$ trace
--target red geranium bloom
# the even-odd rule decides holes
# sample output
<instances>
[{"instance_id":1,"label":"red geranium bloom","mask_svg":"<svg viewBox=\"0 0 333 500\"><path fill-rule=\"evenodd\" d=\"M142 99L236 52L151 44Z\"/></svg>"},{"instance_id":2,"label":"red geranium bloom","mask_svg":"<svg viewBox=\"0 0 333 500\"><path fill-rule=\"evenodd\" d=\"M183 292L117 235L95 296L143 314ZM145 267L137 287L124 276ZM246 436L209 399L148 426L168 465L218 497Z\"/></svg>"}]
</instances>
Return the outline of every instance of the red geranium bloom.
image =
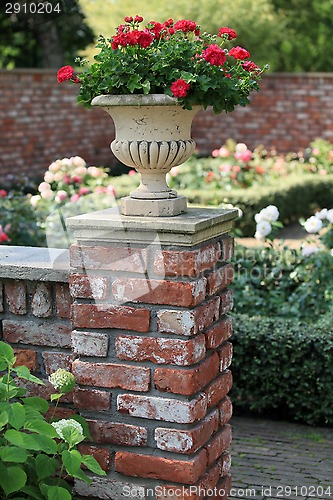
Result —
<instances>
[{"instance_id":1,"label":"red geranium bloom","mask_svg":"<svg viewBox=\"0 0 333 500\"><path fill-rule=\"evenodd\" d=\"M179 30L185 32L196 32L197 30L197 26L195 22L194 21L186 20L185 19L183 20L177 21L174 25L174 29L177 30Z\"/></svg>"},{"instance_id":2,"label":"red geranium bloom","mask_svg":"<svg viewBox=\"0 0 333 500\"><path fill-rule=\"evenodd\" d=\"M148 26L149 31L151 31L155 39L160 39L161 37L161 33L165 30L165 26L162 24L158 22L152 21L151 20Z\"/></svg>"},{"instance_id":3,"label":"red geranium bloom","mask_svg":"<svg viewBox=\"0 0 333 500\"><path fill-rule=\"evenodd\" d=\"M181 79L178 79L178 80L172 83L170 87L171 90L174 96L177 97L182 98L186 96L190 88L190 84L188 84L185 80Z\"/></svg>"},{"instance_id":4,"label":"red geranium bloom","mask_svg":"<svg viewBox=\"0 0 333 500\"><path fill-rule=\"evenodd\" d=\"M146 31L142 31L144 32L140 32L140 35L137 42L142 48L146 48L150 46L153 40L153 36L150 32Z\"/></svg>"},{"instance_id":5,"label":"red geranium bloom","mask_svg":"<svg viewBox=\"0 0 333 500\"><path fill-rule=\"evenodd\" d=\"M249 72L260 72L261 70L254 62L250 61L245 61L242 65L243 69Z\"/></svg>"},{"instance_id":6,"label":"red geranium bloom","mask_svg":"<svg viewBox=\"0 0 333 500\"><path fill-rule=\"evenodd\" d=\"M69 65L60 68L57 73L57 79L59 83L69 80L76 82L74 83L78 83L78 79L75 75L75 71L73 67Z\"/></svg>"},{"instance_id":7,"label":"red geranium bloom","mask_svg":"<svg viewBox=\"0 0 333 500\"><path fill-rule=\"evenodd\" d=\"M236 32L232 29L228 27L221 27L218 33L218 36L221 37L225 34L228 35L228 39L231 40L237 37L237 36Z\"/></svg>"},{"instance_id":8,"label":"red geranium bloom","mask_svg":"<svg viewBox=\"0 0 333 500\"><path fill-rule=\"evenodd\" d=\"M133 17L131 16L126 16L124 19L125 22L127 23L131 23L133 21Z\"/></svg>"},{"instance_id":9,"label":"red geranium bloom","mask_svg":"<svg viewBox=\"0 0 333 500\"><path fill-rule=\"evenodd\" d=\"M138 15L136 15L134 19L135 22L140 23L143 21L143 17Z\"/></svg>"},{"instance_id":10,"label":"red geranium bloom","mask_svg":"<svg viewBox=\"0 0 333 500\"><path fill-rule=\"evenodd\" d=\"M229 52L229 55L235 58L236 59L241 60L248 59L246 58L250 57L250 53L245 49L239 46L235 46L237 47L233 47Z\"/></svg>"},{"instance_id":11,"label":"red geranium bloom","mask_svg":"<svg viewBox=\"0 0 333 500\"><path fill-rule=\"evenodd\" d=\"M226 61L226 56L224 51L216 44L211 44L207 49L203 51L203 58L212 65L219 66L223 66L223 65Z\"/></svg>"}]
</instances>

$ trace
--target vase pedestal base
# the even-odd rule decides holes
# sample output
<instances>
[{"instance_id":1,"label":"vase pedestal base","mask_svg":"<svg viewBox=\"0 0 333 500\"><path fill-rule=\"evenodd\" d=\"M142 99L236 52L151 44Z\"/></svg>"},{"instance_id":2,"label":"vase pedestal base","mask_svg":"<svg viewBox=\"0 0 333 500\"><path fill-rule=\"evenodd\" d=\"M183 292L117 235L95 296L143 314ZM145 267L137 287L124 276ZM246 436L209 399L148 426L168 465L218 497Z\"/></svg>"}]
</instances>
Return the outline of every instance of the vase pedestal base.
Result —
<instances>
[{"instance_id":1,"label":"vase pedestal base","mask_svg":"<svg viewBox=\"0 0 333 500\"><path fill-rule=\"evenodd\" d=\"M178 196L174 198L164 199L139 199L128 197L121 198L121 214L127 216L167 217L179 215L187 212L187 200L185 196Z\"/></svg>"}]
</instances>

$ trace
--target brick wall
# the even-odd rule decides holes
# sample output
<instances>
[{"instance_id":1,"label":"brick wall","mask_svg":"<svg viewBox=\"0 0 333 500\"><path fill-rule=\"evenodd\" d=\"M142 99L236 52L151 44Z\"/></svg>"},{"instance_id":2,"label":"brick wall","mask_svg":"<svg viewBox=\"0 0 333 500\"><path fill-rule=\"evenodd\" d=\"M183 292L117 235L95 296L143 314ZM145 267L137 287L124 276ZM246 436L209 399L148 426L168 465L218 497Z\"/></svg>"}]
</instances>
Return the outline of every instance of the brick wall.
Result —
<instances>
[{"instance_id":1,"label":"brick wall","mask_svg":"<svg viewBox=\"0 0 333 500\"><path fill-rule=\"evenodd\" d=\"M60 157L80 155L90 164L101 165L110 165L115 161L109 149L109 144L113 138L113 127L111 118L101 109L87 110L76 104L76 85L57 84L54 71L26 70L0 71L0 178L6 174L24 172L30 175L41 176L51 162ZM310 74L277 74L265 75L261 84L261 93L252 95L252 104L245 108L237 108L233 113L216 116L209 111L200 112L195 119L193 127L193 136L201 153L208 154L230 137L240 142L246 142L251 149L261 143L268 147L276 147L279 152L296 151L307 146L314 138L320 137L333 141L333 74Z\"/></svg>"}]
</instances>

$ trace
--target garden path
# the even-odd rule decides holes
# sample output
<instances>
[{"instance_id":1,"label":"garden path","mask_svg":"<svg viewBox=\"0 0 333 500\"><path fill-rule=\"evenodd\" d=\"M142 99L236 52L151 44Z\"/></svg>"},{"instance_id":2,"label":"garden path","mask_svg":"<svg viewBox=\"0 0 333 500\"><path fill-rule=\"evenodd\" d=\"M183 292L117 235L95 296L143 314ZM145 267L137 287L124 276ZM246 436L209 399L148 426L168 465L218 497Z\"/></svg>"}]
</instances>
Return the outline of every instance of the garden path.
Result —
<instances>
[{"instance_id":1,"label":"garden path","mask_svg":"<svg viewBox=\"0 0 333 500\"><path fill-rule=\"evenodd\" d=\"M233 428L232 459L232 473L233 481L230 499L247 499L264 500L268 499L315 500L333 498L333 428L312 427L305 425L286 422L240 417L233 417L231 423Z\"/></svg>"}]
</instances>

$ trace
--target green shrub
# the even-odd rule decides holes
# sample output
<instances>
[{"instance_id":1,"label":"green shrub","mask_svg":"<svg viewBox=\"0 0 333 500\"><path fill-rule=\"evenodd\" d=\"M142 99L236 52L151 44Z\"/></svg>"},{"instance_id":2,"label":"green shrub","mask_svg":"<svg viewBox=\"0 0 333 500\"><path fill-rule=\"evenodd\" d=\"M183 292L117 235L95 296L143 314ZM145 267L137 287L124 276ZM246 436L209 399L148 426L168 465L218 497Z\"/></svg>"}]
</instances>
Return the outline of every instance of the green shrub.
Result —
<instances>
[{"instance_id":1,"label":"green shrub","mask_svg":"<svg viewBox=\"0 0 333 500\"><path fill-rule=\"evenodd\" d=\"M310 325L295 319L241 315L235 315L233 340L234 354L232 369L234 377L234 384L231 395L236 413L250 413L267 416L278 419L295 420L311 425L333 425L333 374L332 370L333 360L333 311L330 311L315 323Z\"/></svg>"}]
</instances>

